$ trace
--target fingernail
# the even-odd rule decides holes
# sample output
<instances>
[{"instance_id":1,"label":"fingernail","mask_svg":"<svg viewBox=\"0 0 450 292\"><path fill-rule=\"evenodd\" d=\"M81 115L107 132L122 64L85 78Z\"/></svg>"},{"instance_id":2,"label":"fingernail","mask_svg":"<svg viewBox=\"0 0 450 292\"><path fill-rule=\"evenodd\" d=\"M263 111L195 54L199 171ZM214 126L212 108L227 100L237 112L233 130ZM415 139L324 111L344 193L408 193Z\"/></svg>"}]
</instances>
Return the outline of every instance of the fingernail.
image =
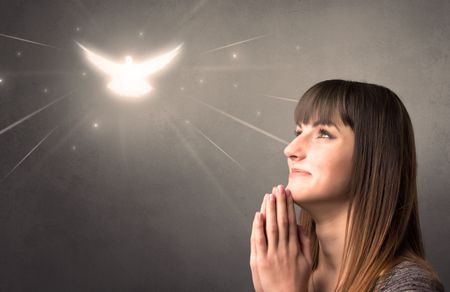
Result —
<instances>
[{"instance_id":1,"label":"fingernail","mask_svg":"<svg viewBox=\"0 0 450 292\"><path fill-rule=\"evenodd\" d=\"M280 185L278 185L278 190L281 194L283 191L282 186Z\"/></svg>"}]
</instances>

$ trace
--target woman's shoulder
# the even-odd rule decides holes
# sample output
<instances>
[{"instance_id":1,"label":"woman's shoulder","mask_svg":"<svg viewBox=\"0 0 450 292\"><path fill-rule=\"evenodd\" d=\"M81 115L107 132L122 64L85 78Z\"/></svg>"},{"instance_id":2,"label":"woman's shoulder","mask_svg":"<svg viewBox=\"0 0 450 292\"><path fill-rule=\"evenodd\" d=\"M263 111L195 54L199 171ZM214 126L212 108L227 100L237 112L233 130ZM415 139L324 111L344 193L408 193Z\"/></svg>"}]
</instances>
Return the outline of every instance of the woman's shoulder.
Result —
<instances>
[{"instance_id":1,"label":"woman's shoulder","mask_svg":"<svg viewBox=\"0 0 450 292\"><path fill-rule=\"evenodd\" d=\"M444 288L441 282L425 269L413 261L404 260L393 267L388 273L385 278L379 280L376 284L374 291L386 292L391 291L415 291L438 292L443 292Z\"/></svg>"}]
</instances>

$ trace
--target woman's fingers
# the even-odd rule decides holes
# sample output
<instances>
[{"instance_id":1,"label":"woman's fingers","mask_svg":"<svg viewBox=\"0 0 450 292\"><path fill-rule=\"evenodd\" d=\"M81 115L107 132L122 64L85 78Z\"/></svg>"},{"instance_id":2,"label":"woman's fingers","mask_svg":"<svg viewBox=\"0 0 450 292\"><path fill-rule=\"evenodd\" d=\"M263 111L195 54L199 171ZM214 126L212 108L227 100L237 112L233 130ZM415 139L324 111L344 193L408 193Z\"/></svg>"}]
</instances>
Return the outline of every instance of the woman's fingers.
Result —
<instances>
[{"instance_id":1,"label":"woman's fingers","mask_svg":"<svg viewBox=\"0 0 450 292\"><path fill-rule=\"evenodd\" d=\"M289 189L285 190L287 197L287 205L289 228L289 234L288 239L290 244L294 247L298 247L299 242L298 241L297 229L296 218L295 210L292 195Z\"/></svg>"},{"instance_id":2,"label":"woman's fingers","mask_svg":"<svg viewBox=\"0 0 450 292\"><path fill-rule=\"evenodd\" d=\"M264 228L263 223L260 212L256 212L254 222L254 227L255 238L254 236L255 244L256 256L259 257L267 252L267 248L266 237L264 233Z\"/></svg>"},{"instance_id":3,"label":"woman's fingers","mask_svg":"<svg viewBox=\"0 0 450 292\"><path fill-rule=\"evenodd\" d=\"M266 211L267 199L269 195L269 194L266 193L264 197L262 202L261 207L260 213L264 214L263 215L263 219L265 219Z\"/></svg>"},{"instance_id":4,"label":"woman's fingers","mask_svg":"<svg viewBox=\"0 0 450 292\"><path fill-rule=\"evenodd\" d=\"M256 236L256 214L252 225L251 240L250 264L252 276L253 286L254 284L255 291L262 291L262 289L258 272L257 267L257 259Z\"/></svg>"},{"instance_id":5,"label":"woman's fingers","mask_svg":"<svg viewBox=\"0 0 450 292\"><path fill-rule=\"evenodd\" d=\"M268 246L269 252L274 249L276 250L278 242L278 230L276 214L276 199L274 194L275 192L275 188L273 188L272 193L269 197L266 208L266 231L268 243Z\"/></svg>"},{"instance_id":6,"label":"woman's fingers","mask_svg":"<svg viewBox=\"0 0 450 292\"><path fill-rule=\"evenodd\" d=\"M278 234L279 244L287 245L289 233L289 226L287 208L285 191L283 185L278 185L276 189L276 214L278 229Z\"/></svg>"},{"instance_id":7,"label":"woman's fingers","mask_svg":"<svg viewBox=\"0 0 450 292\"><path fill-rule=\"evenodd\" d=\"M250 236L251 249L250 260L251 265L253 263L252 260L256 259L256 254L255 237L255 227L256 213L252 224L251 237Z\"/></svg>"},{"instance_id":8,"label":"woman's fingers","mask_svg":"<svg viewBox=\"0 0 450 292\"><path fill-rule=\"evenodd\" d=\"M267 199L269 195L269 194L266 193L263 199L263 201L261 205L261 209L260 212L263 228L263 232L265 237L265 241L267 245L267 237L265 233L266 232L265 230L266 212Z\"/></svg>"}]
</instances>

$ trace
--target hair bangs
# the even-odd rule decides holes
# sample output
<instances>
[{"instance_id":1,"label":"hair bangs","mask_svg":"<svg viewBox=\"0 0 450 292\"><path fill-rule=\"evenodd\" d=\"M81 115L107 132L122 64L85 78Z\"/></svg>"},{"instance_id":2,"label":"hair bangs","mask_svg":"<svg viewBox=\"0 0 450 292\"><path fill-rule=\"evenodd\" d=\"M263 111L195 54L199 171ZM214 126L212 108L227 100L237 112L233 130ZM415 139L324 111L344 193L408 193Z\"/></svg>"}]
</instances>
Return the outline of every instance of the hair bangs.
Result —
<instances>
[{"instance_id":1,"label":"hair bangs","mask_svg":"<svg viewBox=\"0 0 450 292\"><path fill-rule=\"evenodd\" d=\"M346 84L340 84L329 81L326 83L319 83L307 90L300 99L294 111L294 120L296 125L313 123L319 121L325 125L331 125L333 124L350 126L353 130L353 121L347 110L349 108L346 106L347 100L347 88Z\"/></svg>"}]
</instances>

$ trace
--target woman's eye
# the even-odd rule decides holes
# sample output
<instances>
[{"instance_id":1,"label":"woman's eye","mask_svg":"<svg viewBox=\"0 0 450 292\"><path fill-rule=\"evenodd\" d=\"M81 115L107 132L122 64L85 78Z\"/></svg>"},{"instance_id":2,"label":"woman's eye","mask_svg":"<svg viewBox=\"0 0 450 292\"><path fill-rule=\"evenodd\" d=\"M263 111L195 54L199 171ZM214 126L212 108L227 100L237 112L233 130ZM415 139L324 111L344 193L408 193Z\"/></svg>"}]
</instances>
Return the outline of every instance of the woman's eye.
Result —
<instances>
[{"instance_id":1,"label":"woman's eye","mask_svg":"<svg viewBox=\"0 0 450 292\"><path fill-rule=\"evenodd\" d=\"M330 134L325 130L324 129L320 129L320 134L322 135L326 135L330 138L332 138Z\"/></svg>"}]
</instances>

